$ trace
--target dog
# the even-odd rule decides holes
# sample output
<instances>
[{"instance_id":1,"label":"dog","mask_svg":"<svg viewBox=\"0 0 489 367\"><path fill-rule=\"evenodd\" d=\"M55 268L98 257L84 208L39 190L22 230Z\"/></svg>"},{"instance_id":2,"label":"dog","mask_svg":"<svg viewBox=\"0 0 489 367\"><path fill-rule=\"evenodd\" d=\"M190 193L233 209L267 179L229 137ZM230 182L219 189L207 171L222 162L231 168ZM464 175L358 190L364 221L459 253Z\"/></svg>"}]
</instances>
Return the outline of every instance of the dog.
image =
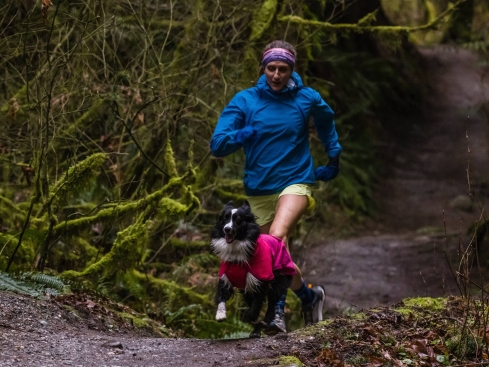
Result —
<instances>
[{"instance_id":1,"label":"dog","mask_svg":"<svg viewBox=\"0 0 489 367\"><path fill-rule=\"evenodd\" d=\"M215 300L217 306L216 321L222 321L226 319L226 301L232 297L236 289L242 293L247 308L243 315L243 321L250 323L255 326L249 337L260 337L262 329L270 335L285 331L285 323L282 328L273 323L276 311L275 307L280 299L285 296L292 280L292 275L296 273L295 267L283 242L278 238L270 235L260 234L260 228L247 200L241 207L236 207L232 201L225 205L211 235L211 249L221 260L217 290ZM258 321L259 315L266 301L268 303L263 321Z\"/></svg>"}]
</instances>

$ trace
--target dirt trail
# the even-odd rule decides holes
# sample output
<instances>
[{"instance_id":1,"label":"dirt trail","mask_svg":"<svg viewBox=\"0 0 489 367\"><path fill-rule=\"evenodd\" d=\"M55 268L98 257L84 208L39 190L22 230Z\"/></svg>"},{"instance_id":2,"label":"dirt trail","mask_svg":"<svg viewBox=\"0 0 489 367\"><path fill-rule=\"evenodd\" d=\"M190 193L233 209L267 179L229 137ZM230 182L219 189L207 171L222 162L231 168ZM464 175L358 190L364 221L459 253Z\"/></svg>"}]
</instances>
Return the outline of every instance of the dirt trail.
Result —
<instances>
[{"instance_id":1,"label":"dirt trail","mask_svg":"<svg viewBox=\"0 0 489 367\"><path fill-rule=\"evenodd\" d=\"M328 314L394 303L407 296L436 296L456 293L456 287L447 267L443 252L447 248L450 256L455 257L458 240L457 234L478 217L479 210L469 213L450 207L453 199L468 192L465 170L467 166L467 142L464 131L469 130L469 141L471 149L471 177L477 190L483 182L488 183L487 123L474 107L489 96L489 85L481 86L480 79L482 71L473 55L465 51L438 48L421 50L429 82L433 86L422 115L411 124L417 129L409 137L402 133L392 135L392 146L386 154L392 158L389 169L382 179L378 197L380 213L375 226L368 235L355 238L318 243L308 251L301 251L307 257L297 258L308 280L325 286L327 294L326 310ZM268 366L266 359L285 354L305 355L315 348L322 348L310 337L301 337L298 332L257 340L210 341L206 340L142 338L130 334L102 332L90 329L89 323L74 319L70 311L51 303L0 291L0 366L181 366L193 367L210 366L247 366L251 360L262 359L256 366ZM432 236L444 227L444 217L447 232L456 236ZM413 116L400 116L409 121Z\"/></svg>"},{"instance_id":2,"label":"dirt trail","mask_svg":"<svg viewBox=\"0 0 489 367\"><path fill-rule=\"evenodd\" d=\"M476 57L468 51L444 47L420 50L430 89L420 117L400 116L415 128L409 136L403 130L393 134L390 147L386 153L390 158L390 166L381 181L377 196L380 213L373 231L369 236L334 241L314 246L299 262L308 280L324 285L328 294L326 307L329 314L394 303L408 296L438 296L459 293L446 261L444 251L448 253L454 265L458 265L457 254L459 240L466 246L468 240L465 236L467 228L481 215L477 206L472 212L460 209L470 204L466 170L470 160L470 173L471 189L482 202L486 201L489 179L488 122L478 107L484 101L489 101L489 81L482 81L483 70ZM470 146L470 159L467 153ZM448 235L445 241L445 228Z\"/></svg>"}]
</instances>

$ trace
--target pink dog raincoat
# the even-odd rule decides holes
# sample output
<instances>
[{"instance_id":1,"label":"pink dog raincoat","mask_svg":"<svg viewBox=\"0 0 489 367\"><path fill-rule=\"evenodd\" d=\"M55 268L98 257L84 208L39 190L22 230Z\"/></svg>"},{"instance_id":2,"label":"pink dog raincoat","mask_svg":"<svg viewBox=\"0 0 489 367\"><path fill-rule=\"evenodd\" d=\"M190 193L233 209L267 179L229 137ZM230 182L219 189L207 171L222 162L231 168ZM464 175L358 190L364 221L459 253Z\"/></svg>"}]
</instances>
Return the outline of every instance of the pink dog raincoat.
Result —
<instances>
[{"instance_id":1,"label":"pink dog raincoat","mask_svg":"<svg viewBox=\"0 0 489 367\"><path fill-rule=\"evenodd\" d=\"M245 289L246 285L246 279L248 272L261 281L270 281L274 279L273 271L278 271L285 275L291 275L296 274L295 266L282 240L273 236L265 234L261 234L258 238L255 248L254 254L247 263L239 263L221 262L219 273L219 277L225 274L233 286L240 289Z\"/></svg>"}]
</instances>

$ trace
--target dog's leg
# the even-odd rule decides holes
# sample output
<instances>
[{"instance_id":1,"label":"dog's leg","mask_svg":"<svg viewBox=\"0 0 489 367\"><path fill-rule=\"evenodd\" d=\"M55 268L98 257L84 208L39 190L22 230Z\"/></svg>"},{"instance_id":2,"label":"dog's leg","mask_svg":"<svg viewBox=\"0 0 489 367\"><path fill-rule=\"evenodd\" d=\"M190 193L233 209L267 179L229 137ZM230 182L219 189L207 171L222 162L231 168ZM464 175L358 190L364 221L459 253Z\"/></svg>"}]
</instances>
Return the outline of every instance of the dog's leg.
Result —
<instances>
[{"instance_id":1,"label":"dog's leg","mask_svg":"<svg viewBox=\"0 0 489 367\"><path fill-rule=\"evenodd\" d=\"M260 338L262 330L266 328L267 326L264 321L260 321L253 324L254 328L252 332L250 333L249 338Z\"/></svg>"},{"instance_id":2,"label":"dog's leg","mask_svg":"<svg viewBox=\"0 0 489 367\"><path fill-rule=\"evenodd\" d=\"M278 307L278 303L281 299L281 298L286 296L287 290L290 285L292 277L278 273L274 273L274 280L272 281L268 295L268 305L264 320L267 326L264 331L266 335L274 335L280 332L286 332L286 327L284 311L282 307Z\"/></svg>"},{"instance_id":3,"label":"dog's leg","mask_svg":"<svg viewBox=\"0 0 489 367\"><path fill-rule=\"evenodd\" d=\"M225 320L227 318L226 313L226 302L233 294L233 290L229 283L225 275L219 280L218 284L215 301L217 305L216 320L220 322Z\"/></svg>"},{"instance_id":4,"label":"dog's leg","mask_svg":"<svg viewBox=\"0 0 489 367\"><path fill-rule=\"evenodd\" d=\"M277 304L282 297L287 294L287 291L290 286L292 277L287 275L284 275L278 272L274 272L274 279L270 285L270 289L268 293L268 304L267 309L264 320L268 325L274 318Z\"/></svg>"},{"instance_id":5,"label":"dog's leg","mask_svg":"<svg viewBox=\"0 0 489 367\"><path fill-rule=\"evenodd\" d=\"M266 298L266 296L260 289L256 289L256 293L246 292L242 295L248 307L243 316L243 320L252 324L253 326L253 330L248 337L252 338L260 338L262 330L268 326L262 321L258 321L259 314Z\"/></svg>"},{"instance_id":6,"label":"dog's leg","mask_svg":"<svg viewBox=\"0 0 489 367\"><path fill-rule=\"evenodd\" d=\"M220 302L218 305L216 315L216 321L223 321L227 318L226 313L226 306L225 302Z\"/></svg>"},{"instance_id":7,"label":"dog's leg","mask_svg":"<svg viewBox=\"0 0 489 367\"><path fill-rule=\"evenodd\" d=\"M244 292L244 298L246 303L248 307L244 314L243 321L252 323L256 322L259 316L261 310L266 300L266 288L269 286L266 284L261 284L253 293L249 292Z\"/></svg>"}]
</instances>

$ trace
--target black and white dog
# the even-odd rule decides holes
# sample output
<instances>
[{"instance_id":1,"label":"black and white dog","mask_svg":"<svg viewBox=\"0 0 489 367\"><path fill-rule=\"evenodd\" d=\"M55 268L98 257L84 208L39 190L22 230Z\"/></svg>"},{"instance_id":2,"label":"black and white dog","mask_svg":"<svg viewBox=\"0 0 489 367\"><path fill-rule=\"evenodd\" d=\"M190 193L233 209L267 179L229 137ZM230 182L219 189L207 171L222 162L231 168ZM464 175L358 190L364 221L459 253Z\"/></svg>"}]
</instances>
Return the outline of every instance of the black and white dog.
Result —
<instances>
[{"instance_id":1,"label":"black and white dog","mask_svg":"<svg viewBox=\"0 0 489 367\"><path fill-rule=\"evenodd\" d=\"M275 307L278 301L286 294L291 282L295 269L289 254L282 241L275 237L268 235L260 235L260 229L247 201L240 207L236 207L231 200L224 208L211 234L211 248L221 261L217 291L215 299L217 306L216 321L222 321L226 319L226 302L234 293L237 288L243 295L247 308L242 319L255 325L250 337L260 337L261 329L265 328L265 333L272 334L282 330L276 330L271 323L275 316ZM263 322L258 322L259 313L266 301L268 305Z\"/></svg>"}]
</instances>

